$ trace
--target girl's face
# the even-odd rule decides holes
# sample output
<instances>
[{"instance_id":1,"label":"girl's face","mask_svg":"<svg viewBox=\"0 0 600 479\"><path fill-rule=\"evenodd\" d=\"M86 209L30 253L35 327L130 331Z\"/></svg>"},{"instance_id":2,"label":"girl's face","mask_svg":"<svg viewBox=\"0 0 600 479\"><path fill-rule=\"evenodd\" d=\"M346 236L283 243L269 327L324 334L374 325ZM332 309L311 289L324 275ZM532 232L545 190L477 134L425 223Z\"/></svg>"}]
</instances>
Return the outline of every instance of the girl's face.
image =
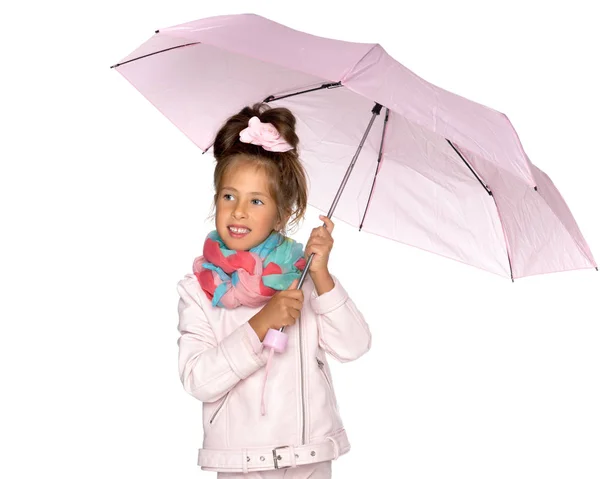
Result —
<instances>
[{"instance_id":1,"label":"girl's face","mask_svg":"<svg viewBox=\"0 0 600 479\"><path fill-rule=\"evenodd\" d=\"M275 202L268 192L268 181L265 173L246 163L239 163L228 170L222 179L221 188L217 193L216 204L216 228L219 235L229 250L248 250L264 241L274 230L278 231L282 225L276 221L277 211ZM250 230L244 234L237 234L230 229L231 225Z\"/></svg>"}]
</instances>

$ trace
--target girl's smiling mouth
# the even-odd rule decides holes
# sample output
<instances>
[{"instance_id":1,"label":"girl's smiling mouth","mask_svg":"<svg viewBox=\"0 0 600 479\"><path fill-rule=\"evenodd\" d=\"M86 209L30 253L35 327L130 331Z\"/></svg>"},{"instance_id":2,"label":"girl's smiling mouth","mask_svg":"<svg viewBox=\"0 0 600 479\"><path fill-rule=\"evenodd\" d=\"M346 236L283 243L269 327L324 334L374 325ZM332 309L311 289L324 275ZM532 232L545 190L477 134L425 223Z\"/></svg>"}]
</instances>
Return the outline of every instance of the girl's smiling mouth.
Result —
<instances>
[{"instance_id":1,"label":"girl's smiling mouth","mask_svg":"<svg viewBox=\"0 0 600 479\"><path fill-rule=\"evenodd\" d=\"M233 238L242 238L248 234L251 230L247 228L241 227L232 226L228 226L227 228L230 234Z\"/></svg>"}]
</instances>

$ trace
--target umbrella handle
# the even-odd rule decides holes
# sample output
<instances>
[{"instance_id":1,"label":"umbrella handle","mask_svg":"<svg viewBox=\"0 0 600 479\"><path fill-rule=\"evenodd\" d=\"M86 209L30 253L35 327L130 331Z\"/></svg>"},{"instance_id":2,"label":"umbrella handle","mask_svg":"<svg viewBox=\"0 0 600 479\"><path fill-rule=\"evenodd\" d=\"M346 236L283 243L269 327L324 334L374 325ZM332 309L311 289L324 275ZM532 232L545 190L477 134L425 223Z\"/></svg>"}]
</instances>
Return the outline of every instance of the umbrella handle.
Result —
<instances>
[{"instance_id":1,"label":"umbrella handle","mask_svg":"<svg viewBox=\"0 0 600 479\"><path fill-rule=\"evenodd\" d=\"M267 347L279 353L285 351L288 341L288 336L287 334L275 329L269 329L262 343L264 347Z\"/></svg>"},{"instance_id":2,"label":"umbrella handle","mask_svg":"<svg viewBox=\"0 0 600 479\"><path fill-rule=\"evenodd\" d=\"M262 343L264 347L267 347L272 349L279 353L285 351L288 341L288 335L283 332L285 326L283 326L278 330L270 328L267 333ZM301 277L299 281L296 290L301 288L309 268L310 264L315 253L312 253L309 258L304 269Z\"/></svg>"},{"instance_id":3,"label":"umbrella handle","mask_svg":"<svg viewBox=\"0 0 600 479\"><path fill-rule=\"evenodd\" d=\"M283 332L285 327L283 325L279 330L269 329L262 343L264 347L267 347L272 349L279 353L285 351L289 337ZM312 252L304 268L296 289L300 289L302 286L312 260L315 253ZM326 227L328 223L324 222L323 226ZM328 216L330 217L331 212Z\"/></svg>"}]
</instances>

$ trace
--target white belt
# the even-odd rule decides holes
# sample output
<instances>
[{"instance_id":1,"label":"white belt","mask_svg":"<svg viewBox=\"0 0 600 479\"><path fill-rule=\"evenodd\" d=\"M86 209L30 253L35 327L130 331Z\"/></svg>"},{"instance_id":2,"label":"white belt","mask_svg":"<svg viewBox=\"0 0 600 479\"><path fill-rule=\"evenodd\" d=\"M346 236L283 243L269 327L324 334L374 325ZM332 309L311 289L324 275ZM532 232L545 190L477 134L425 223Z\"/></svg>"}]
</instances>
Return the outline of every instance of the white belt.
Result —
<instances>
[{"instance_id":1,"label":"white belt","mask_svg":"<svg viewBox=\"0 0 600 479\"><path fill-rule=\"evenodd\" d=\"M241 472L246 473L250 471L280 469L321 462L336 459L350 450L350 445L344 428L334 434L325 438L323 442L299 446L287 445L272 447L264 447L220 450L214 449L198 449L198 464L204 470L222 472Z\"/></svg>"}]
</instances>

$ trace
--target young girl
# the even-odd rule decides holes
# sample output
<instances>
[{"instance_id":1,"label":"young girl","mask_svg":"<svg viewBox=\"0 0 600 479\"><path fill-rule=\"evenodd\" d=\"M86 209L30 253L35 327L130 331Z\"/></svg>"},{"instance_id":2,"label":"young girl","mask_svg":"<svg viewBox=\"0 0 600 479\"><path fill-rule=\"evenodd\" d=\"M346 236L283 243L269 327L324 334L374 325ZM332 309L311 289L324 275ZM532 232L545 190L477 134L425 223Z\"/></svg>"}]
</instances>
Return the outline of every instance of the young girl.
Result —
<instances>
[{"instance_id":1,"label":"young girl","mask_svg":"<svg viewBox=\"0 0 600 479\"><path fill-rule=\"evenodd\" d=\"M177 285L179 296L179 374L185 390L203 403L204 442L197 457L202 470L217 471L217 478L331 478L332 461L350 450L350 445L341 419L325 352L341 362L353 361L371 349L371 333L365 319L337 278L328 271L328 260L333 244L333 222L325 216L318 216L327 224L313 229L304 252L301 244L286 236L284 231L291 216L297 221L304 216L307 204L307 180L296 149L299 141L295 131L295 117L289 109L259 103L245 108L226 121L217 134L214 145L214 155L217 162L214 174L216 229L209 233L203 245L203 254L193 261L193 273L187 274ZM261 343L270 328L278 330L283 326L288 337L287 349L269 358L270 350ZM315 253L301 289L295 288L311 253Z\"/></svg>"}]
</instances>

